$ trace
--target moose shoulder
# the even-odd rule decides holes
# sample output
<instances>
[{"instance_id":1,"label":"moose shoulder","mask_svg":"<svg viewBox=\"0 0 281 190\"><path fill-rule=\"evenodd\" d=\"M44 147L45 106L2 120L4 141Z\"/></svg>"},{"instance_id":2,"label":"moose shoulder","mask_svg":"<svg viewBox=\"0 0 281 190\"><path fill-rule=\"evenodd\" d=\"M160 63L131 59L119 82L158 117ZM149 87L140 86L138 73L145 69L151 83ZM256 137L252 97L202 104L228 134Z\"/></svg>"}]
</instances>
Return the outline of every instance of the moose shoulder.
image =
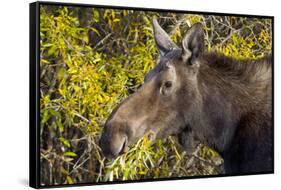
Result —
<instances>
[{"instance_id":1,"label":"moose shoulder","mask_svg":"<svg viewBox=\"0 0 281 190\"><path fill-rule=\"evenodd\" d=\"M106 122L100 142L104 155L108 157L115 157L122 153L124 148L135 142L147 132L152 132L154 138L164 138L170 135L177 135L181 144L185 147L187 151L191 151L201 142L217 150L223 156L226 174L241 174L273 171L272 159L272 77L271 56L256 60L239 60L215 53L204 52L204 33L201 24L195 24L188 30L182 41L181 48L172 42L168 35L154 18L153 25L155 41L160 53L160 57L155 66L146 76L143 85L133 94L116 107Z\"/></svg>"}]
</instances>

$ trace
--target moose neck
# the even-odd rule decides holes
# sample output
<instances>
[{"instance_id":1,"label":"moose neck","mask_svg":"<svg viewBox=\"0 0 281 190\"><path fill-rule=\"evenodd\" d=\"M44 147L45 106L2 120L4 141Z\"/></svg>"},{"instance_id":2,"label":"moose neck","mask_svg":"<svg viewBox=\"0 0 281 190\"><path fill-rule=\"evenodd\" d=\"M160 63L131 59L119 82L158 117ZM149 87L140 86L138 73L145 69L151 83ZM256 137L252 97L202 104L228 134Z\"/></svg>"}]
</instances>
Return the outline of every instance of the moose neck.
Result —
<instances>
[{"instance_id":1,"label":"moose neck","mask_svg":"<svg viewBox=\"0 0 281 190\"><path fill-rule=\"evenodd\" d=\"M221 153L227 150L232 140L240 119L244 114L250 111L252 107L254 107L259 103L254 101L249 95L253 92L257 93L257 89L261 91L265 89L258 89L257 86L252 85L260 82L254 81L257 77L257 73L261 76L267 75L267 70L268 66L261 66L257 67L256 65L261 65L262 60L255 62L255 66L250 60L243 62L216 54L211 53L205 55L205 60L201 63L197 78L198 82L198 89L200 97L200 109L195 112L191 120L190 124L200 140L201 141L214 148ZM253 73L246 72L249 67Z\"/></svg>"}]
</instances>

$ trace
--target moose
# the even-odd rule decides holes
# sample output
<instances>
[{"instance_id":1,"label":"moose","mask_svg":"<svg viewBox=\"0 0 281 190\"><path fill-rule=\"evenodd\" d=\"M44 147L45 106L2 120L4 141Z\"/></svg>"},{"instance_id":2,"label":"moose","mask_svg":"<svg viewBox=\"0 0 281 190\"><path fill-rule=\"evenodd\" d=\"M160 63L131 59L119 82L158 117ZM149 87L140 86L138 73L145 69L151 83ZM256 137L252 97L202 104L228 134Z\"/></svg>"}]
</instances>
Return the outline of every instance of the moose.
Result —
<instances>
[{"instance_id":1,"label":"moose","mask_svg":"<svg viewBox=\"0 0 281 190\"><path fill-rule=\"evenodd\" d=\"M202 24L197 23L190 27L182 40L181 47L175 44L161 27L155 18L152 19L155 42L160 54L154 68L146 74L143 85L115 108L107 120L100 139L100 146L104 155L109 158L114 158L123 153L126 148L149 132L153 135L150 139L161 139L171 135L177 136L180 143L186 151L192 152L198 144L202 143L215 149L224 159L224 174L237 174L268 173L273 172L273 136L272 113L272 55L257 59L238 59L215 52L204 51L204 32Z\"/></svg>"}]
</instances>

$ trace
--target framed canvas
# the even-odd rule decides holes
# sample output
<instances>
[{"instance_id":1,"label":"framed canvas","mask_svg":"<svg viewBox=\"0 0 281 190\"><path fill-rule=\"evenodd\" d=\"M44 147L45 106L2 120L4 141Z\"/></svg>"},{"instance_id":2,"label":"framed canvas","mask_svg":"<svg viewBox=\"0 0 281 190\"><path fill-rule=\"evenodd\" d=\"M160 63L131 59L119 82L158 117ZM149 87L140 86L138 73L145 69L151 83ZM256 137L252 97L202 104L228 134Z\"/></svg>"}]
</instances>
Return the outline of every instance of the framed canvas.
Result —
<instances>
[{"instance_id":1,"label":"framed canvas","mask_svg":"<svg viewBox=\"0 0 281 190\"><path fill-rule=\"evenodd\" d=\"M274 63L273 38L274 19L272 16L244 15L228 13L197 12L185 10L170 10L47 2L30 3L30 187L39 188L151 181L261 174L274 173L273 70Z\"/></svg>"}]
</instances>

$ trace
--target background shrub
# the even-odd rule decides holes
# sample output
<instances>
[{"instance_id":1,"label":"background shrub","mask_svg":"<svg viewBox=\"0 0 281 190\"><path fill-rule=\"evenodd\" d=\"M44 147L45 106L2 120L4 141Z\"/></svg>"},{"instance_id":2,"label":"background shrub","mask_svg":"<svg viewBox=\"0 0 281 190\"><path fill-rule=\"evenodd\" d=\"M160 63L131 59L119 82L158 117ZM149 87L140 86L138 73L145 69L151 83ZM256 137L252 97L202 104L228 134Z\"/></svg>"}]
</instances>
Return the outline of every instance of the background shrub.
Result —
<instances>
[{"instance_id":1,"label":"background shrub","mask_svg":"<svg viewBox=\"0 0 281 190\"><path fill-rule=\"evenodd\" d=\"M271 33L271 20L267 19L225 16L190 14L161 13L127 10L49 6L40 7L40 61L41 124L40 128L41 142L40 146L41 162L41 185L69 184L91 182L100 182L118 180L132 180L150 178L173 177L216 174L223 173L222 165L223 161L215 151L203 145L199 146L193 154L189 155L178 145L177 139L171 137L151 143L146 136L140 140L123 155L118 157L114 160L105 159L102 155L98 143L103 126L107 118L116 105L131 94L143 81L145 74L154 67L158 54L154 41L152 27L152 17L156 16L162 26L171 36L174 41L180 45L181 40L188 28L196 22L201 22L204 26L206 48L210 51L215 51L239 58L258 58L271 53L272 42Z\"/></svg>"}]
</instances>

